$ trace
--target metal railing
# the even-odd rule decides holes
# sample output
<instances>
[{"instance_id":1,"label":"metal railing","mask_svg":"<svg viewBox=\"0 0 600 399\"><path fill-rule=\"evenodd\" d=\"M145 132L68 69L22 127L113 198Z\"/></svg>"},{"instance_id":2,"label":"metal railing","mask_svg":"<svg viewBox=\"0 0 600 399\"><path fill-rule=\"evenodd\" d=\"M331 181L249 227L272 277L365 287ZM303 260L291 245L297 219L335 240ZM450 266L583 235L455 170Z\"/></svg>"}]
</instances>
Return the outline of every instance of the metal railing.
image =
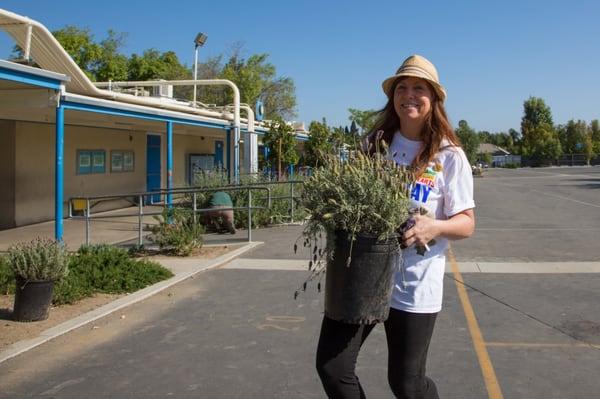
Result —
<instances>
[{"instance_id":1,"label":"metal railing","mask_svg":"<svg viewBox=\"0 0 600 399\"><path fill-rule=\"evenodd\" d=\"M250 185L248 186L231 186L203 188L196 187L165 189L147 192L111 195L83 197L74 197L69 200L69 218L74 219L85 219L85 227L86 245L89 245L91 240L90 224L92 219L101 219L118 218L136 216L138 217L138 245L143 245L142 225L144 216L160 215L163 212L144 212L143 208L146 198L151 198L155 196L184 196L192 194L192 210L194 222L197 222L197 213L215 211L211 208L204 208L198 209L197 204L198 193L204 192L225 191L233 191L248 190L248 197L247 206L243 207L239 207L219 208L219 210L246 210L248 214L248 242L251 242L252 218L252 209L267 209L271 207L272 201L270 188L258 185ZM93 215L91 211L92 206L92 202L97 203L103 201L123 199L128 200L132 199L137 200L138 214L100 215ZM252 206L252 190L263 190L267 192L267 206ZM83 216L74 215L74 210L73 203L76 201L85 201L85 206L83 210ZM150 203L167 207L173 206L166 201L160 203Z\"/></svg>"},{"instance_id":2,"label":"metal railing","mask_svg":"<svg viewBox=\"0 0 600 399\"><path fill-rule=\"evenodd\" d=\"M295 204L294 200L296 199L295 195L294 184L303 184L305 180L287 180L285 181L262 181L255 184L257 186L285 185L289 184L290 186L289 195L281 196L271 196L271 201L278 200L286 200L290 201L290 215L291 223L294 223L294 214ZM172 190L187 189L195 189L208 188L205 186L188 186L186 187L176 188ZM222 187L240 187L240 185L228 185Z\"/></svg>"}]
</instances>

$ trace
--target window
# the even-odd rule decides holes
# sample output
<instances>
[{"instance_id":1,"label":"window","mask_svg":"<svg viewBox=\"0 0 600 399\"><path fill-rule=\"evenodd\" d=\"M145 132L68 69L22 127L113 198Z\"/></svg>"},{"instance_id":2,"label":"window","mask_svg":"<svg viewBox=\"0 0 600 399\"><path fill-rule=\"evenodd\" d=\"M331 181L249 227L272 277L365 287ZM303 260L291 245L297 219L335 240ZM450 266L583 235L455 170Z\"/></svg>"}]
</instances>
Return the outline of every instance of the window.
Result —
<instances>
[{"instance_id":1,"label":"window","mask_svg":"<svg viewBox=\"0 0 600 399\"><path fill-rule=\"evenodd\" d=\"M105 150L77 150L77 174L100 174L105 173Z\"/></svg>"},{"instance_id":2,"label":"window","mask_svg":"<svg viewBox=\"0 0 600 399\"><path fill-rule=\"evenodd\" d=\"M127 150L112 150L111 153L111 173L120 172L132 172L134 169L134 152Z\"/></svg>"}]
</instances>

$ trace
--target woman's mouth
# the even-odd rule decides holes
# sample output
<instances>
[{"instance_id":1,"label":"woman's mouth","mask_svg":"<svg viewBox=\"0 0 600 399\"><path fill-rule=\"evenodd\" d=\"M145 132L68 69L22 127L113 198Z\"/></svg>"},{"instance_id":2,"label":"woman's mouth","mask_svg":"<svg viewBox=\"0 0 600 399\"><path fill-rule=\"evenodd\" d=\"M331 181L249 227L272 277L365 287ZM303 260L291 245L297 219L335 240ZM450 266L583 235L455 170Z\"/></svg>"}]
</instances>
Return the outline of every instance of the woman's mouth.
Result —
<instances>
[{"instance_id":1,"label":"woman's mouth","mask_svg":"<svg viewBox=\"0 0 600 399\"><path fill-rule=\"evenodd\" d=\"M400 106L405 109L413 108L418 109L419 107L419 105L415 103L405 103Z\"/></svg>"}]
</instances>

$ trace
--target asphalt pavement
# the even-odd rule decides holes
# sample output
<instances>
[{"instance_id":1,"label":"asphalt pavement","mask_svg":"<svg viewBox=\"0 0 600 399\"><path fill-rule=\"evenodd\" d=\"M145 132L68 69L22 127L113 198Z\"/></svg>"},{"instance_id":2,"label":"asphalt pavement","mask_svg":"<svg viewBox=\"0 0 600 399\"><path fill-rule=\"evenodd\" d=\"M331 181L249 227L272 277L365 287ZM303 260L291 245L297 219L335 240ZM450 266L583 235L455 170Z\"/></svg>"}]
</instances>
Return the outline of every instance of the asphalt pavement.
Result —
<instances>
[{"instance_id":1,"label":"asphalt pavement","mask_svg":"<svg viewBox=\"0 0 600 399\"><path fill-rule=\"evenodd\" d=\"M453 243L444 288L444 308L438 318L428 358L428 374L436 381L442 398L569 398L596 397L600 389L600 311L597 305L600 294L598 234L600 230L600 168L547 168L543 169L491 170L475 181L477 231L471 239ZM322 314L323 296L311 287L295 301L292 294L306 276L307 253L293 253L293 244L303 227L291 225L253 231L253 239L264 243L219 268L199 273L153 296L61 336L0 364L0 398L171 398L324 398L313 363ZM365 344L358 361L357 372L369 398L390 398L386 374L387 354L383 329L378 325ZM498 264L493 273L466 265Z\"/></svg>"}]
</instances>

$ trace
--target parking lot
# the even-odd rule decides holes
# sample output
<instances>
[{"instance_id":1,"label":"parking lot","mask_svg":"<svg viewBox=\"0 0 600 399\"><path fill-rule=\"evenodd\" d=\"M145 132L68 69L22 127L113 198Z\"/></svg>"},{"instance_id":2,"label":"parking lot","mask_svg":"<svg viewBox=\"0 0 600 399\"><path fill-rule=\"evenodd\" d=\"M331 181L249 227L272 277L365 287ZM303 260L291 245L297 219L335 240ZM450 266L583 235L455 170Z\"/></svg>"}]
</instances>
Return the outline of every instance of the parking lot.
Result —
<instances>
[{"instance_id":1,"label":"parking lot","mask_svg":"<svg viewBox=\"0 0 600 399\"><path fill-rule=\"evenodd\" d=\"M598 374L600 367L600 265L600 167L487 170L484 176L475 180L477 229L472 239L453 243L445 281L444 308L438 319L430 351L428 369L443 398L569 398L596 397L600 389ZM41 397L66 398L134 398L191 397L216 398L324 398L314 367L314 356L322 315L323 295L311 287L295 301L292 294L305 278L306 253L293 254L293 242L300 234L302 226L285 226L254 231L253 239L265 243L220 269L201 273L155 296L0 364L0 398ZM379 325L368 339L358 361L357 372L369 398L391 398L386 379L387 354L383 329Z\"/></svg>"}]
</instances>

